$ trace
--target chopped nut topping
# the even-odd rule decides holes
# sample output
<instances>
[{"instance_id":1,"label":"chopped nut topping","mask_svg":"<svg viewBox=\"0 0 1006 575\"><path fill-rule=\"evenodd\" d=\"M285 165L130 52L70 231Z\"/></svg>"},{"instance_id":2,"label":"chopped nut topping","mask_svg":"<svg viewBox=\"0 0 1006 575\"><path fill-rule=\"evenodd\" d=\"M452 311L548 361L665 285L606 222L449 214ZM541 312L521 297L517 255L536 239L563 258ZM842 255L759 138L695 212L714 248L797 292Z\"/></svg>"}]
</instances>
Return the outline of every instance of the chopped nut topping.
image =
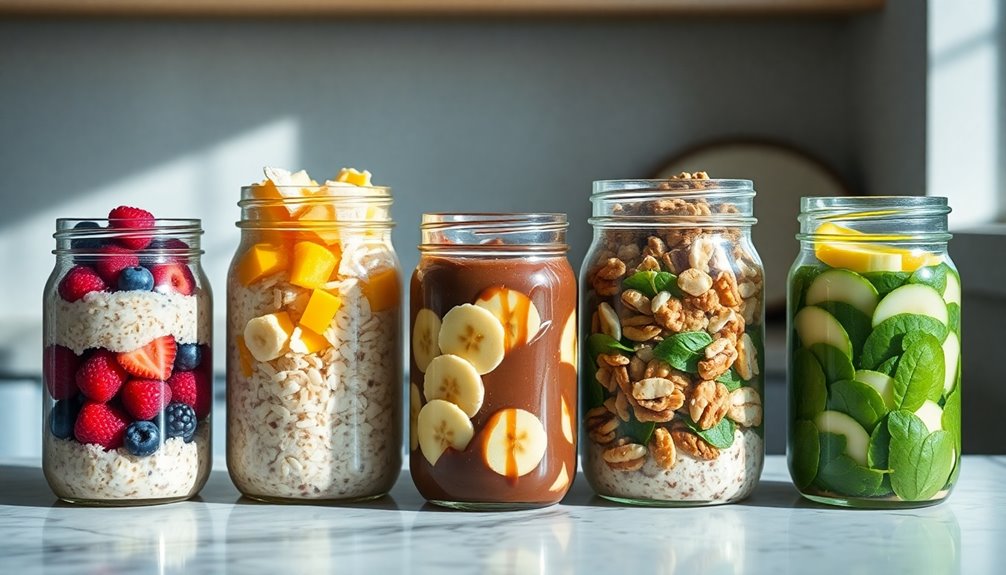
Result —
<instances>
[{"instance_id":1,"label":"chopped nut topping","mask_svg":"<svg viewBox=\"0 0 1006 575\"><path fill-rule=\"evenodd\" d=\"M598 308L599 325L601 332L611 337L616 340L621 340L622 332L619 319L613 308L606 302L602 302Z\"/></svg>"},{"instance_id":2,"label":"chopped nut topping","mask_svg":"<svg viewBox=\"0 0 1006 575\"><path fill-rule=\"evenodd\" d=\"M763 410L760 396L755 388L747 387L741 387L730 393L730 407L728 411L727 417L743 427L752 427L760 425L763 419Z\"/></svg>"},{"instance_id":3,"label":"chopped nut topping","mask_svg":"<svg viewBox=\"0 0 1006 575\"><path fill-rule=\"evenodd\" d=\"M600 366L602 364L614 367L629 365L630 359L624 355L613 353L608 354L599 354L597 358Z\"/></svg>"},{"instance_id":4,"label":"chopped nut topping","mask_svg":"<svg viewBox=\"0 0 1006 575\"><path fill-rule=\"evenodd\" d=\"M748 334L744 333L740 338L737 345L737 359L735 364L737 373L743 380L747 381L759 374L757 350L753 342Z\"/></svg>"},{"instance_id":5,"label":"chopped nut topping","mask_svg":"<svg viewBox=\"0 0 1006 575\"><path fill-rule=\"evenodd\" d=\"M614 414L603 406L592 409L585 414L585 422L588 432L588 437L594 442L602 445L609 443L615 439L616 434L619 423Z\"/></svg>"},{"instance_id":6,"label":"chopped nut topping","mask_svg":"<svg viewBox=\"0 0 1006 575\"><path fill-rule=\"evenodd\" d=\"M635 471L641 468L645 462L647 450L643 445L633 443L629 443L608 449L602 453L602 459L613 469L627 471Z\"/></svg>"},{"instance_id":7,"label":"chopped nut topping","mask_svg":"<svg viewBox=\"0 0 1006 575\"><path fill-rule=\"evenodd\" d=\"M742 296L738 289L736 279L733 273L729 271L721 271L717 276L712 287L718 295L719 303L727 307L733 308L739 306L742 301Z\"/></svg>"},{"instance_id":8,"label":"chopped nut topping","mask_svg":"<svg viewBox=\"0 0 1006 575\"><path fill-rule=\"evenodd\" d=\"M670 433L666 428L659 427L654 430L649 446L651 454L657 464L662 468L666 470L673 468L676 462L676 453L674 443Z\"/></svg>"},{"instance_id":9,"label":"chopped nut topping","mask_svg":"<svg viewBox=\"0 0 1006 575\"><path fill-rule=\"evenodd\" d=\"M730 404L730 393L724 384L718 382L705 380L701 382L692 389L691 397L688 402L689 415L698 427L703 430L707 430L718 425L728 411Z\"/></svg>"},{"instance_id":10,"label":"chopped nut topping","mask_svg":"<svg viewBox=\"0 0 1006 575\"><path fill-rule=\"evenodd\" d=\"M643 342L648 341L659 335L662 331L660 327L652 325L651 325L641 327L629 326L623 328L623 333L626 338L632 341L639 342Z\"/></svg>"},{"instance_id":11,"label":"chopped nut topping","mask_svg":"<svg viewBox=\"0 0 1006 575\"><path fill-rule=\"evenodd\" d=\"M700 270L691 268L681 273L678 277L677 283L679 288L686 293L693 296L700 296L711 288L713 282L711 277L706 273Z\"/></svg>"},{"instance_id":12,"label":"chopped nut topping","mask_svg":"<svg viewBox=\"0 0 1006 575\"><path fill-rule=\"evenodd\" d=\"M720 453L718 449L708 443L696 434L684 429L675 428L670 433L677 448L691 456L699 459L708 460L713 460L719 457Z\"/></svg>"},{"instance_id":13,"label":"chopped nut topping","mask_svg":"<svg viewBox=\"0 0 1006 575\"><path fill-rule=\"evenodd\" d=\"M713 380L722 375L734 364L738 357L738 352L731 340L724 338L715 340L704 349L706 359L698 361L698 372L699 376L706 380Z\"/></svg>"},{"instance_id":14,"label":"chopped nut topping","mask_svg":"<svg viewBox=\"0 0 1006 575\"><path fill-rule=\"evenodd\" d=\"M621 299L624 304L642 314L652 315L651 304L650 299L640 292L633 289L629 289L622 292Z\"/></svg>"}]
</instances>

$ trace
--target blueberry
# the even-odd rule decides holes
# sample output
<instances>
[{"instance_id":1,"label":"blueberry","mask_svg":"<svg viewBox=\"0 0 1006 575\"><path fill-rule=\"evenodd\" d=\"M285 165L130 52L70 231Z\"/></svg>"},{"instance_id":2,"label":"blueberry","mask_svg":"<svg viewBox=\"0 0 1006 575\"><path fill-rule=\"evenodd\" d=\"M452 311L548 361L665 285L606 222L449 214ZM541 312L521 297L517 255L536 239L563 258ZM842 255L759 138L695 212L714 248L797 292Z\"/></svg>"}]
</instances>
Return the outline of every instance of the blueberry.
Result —
<instances>
[{"instance_id":1,"label":"blueberry","mask_svg":"<svg viewBox=\"0 0 1006 575\"><path fill-rule=\"evenodd\" d=\"M195 369L200 365L202 357L202 352L199 345L195 344L179 344L177 348L174 366L175 371L190 371Z\"/></svg>"},{"instance_id":2,"label":"blueberry","mask_svg":"<svg viewBox=\"0 0 1006 575\"><path fill-rule=\"evenodd\" d=\"M155 423L148 421L135 421L128 426L125 433L124 444L126 449L132 454L138 456L148 456L156 452L160 445L160 429Z\"/></svg>"},{"instance_id":3,"label":"blueberry","mask_svg":"<svg viewBox=\"0 0 1006 575\"><path fill-rule=\"evenodd\" d=\"M54 436L60 439L66 439L72 437L76 419L81 407L82 403L77 397L61 400L56 402L49 414L49 426L51 431Z\"/></svg>"},{"instance_id":4,"label":"blueberry","mask_svg":"<svg viewBox=\"0 0 1006 575\"><path fill-rule=\"evenodd\" d=\"M105 239L94 237L86 237L71 240L70 245L71 249L87 252L95 252L107 243ZM80 221L74 226L74 230L81 230L102 229L98 223L91 221ZM74 258L76 263L92 263L97 259L93 256L78 256Z\"/></svg>"},{"instance_id":5,"label":"blueberry","mask_svg":"<svg viewBox=\"0 0 1006 575\"><path fill-rule=\"evenodd\" d=\"M120 274L118 280L118 289L124 291L151 291L154 286L154 279L152 273L147 269L141 266L124 268Z\"/></svg>"},{"instance_id":6,"label":"blueberry","mask_svg":"<svg viewBox=\"0 0 1006 575\"><path fill-rule=\"evenodd\" d=\"M192 407L180 402L174 402L169 404L164 413L164 428L166 437L170 438L181 437L187 443L191 441L194 436L197 423L195 413Z\"/></svg>"}]
</instances>

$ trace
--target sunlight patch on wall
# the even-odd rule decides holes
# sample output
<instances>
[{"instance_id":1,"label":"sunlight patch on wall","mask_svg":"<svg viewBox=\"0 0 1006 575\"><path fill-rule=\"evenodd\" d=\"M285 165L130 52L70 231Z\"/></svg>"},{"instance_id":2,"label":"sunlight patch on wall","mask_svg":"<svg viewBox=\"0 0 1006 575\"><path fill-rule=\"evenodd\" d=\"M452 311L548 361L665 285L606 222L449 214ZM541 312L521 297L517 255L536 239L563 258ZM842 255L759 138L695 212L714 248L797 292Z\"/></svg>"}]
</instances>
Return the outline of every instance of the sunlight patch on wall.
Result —
<instances>
[{"instance_id":1,"label":"sunlight patch on wall","mask_svg":"<svg viewBox=\"0 0 1006 575\"><path fill-rule=\"evenodd\" d=\"M1002 120L999 116L1000 88L1000 57L1002 38L999 9L996 0L974 0L963 9L957 0L929 0L929 44L927 164L928 195L948 196L953 210L950 219L951 228L957 229L991 222L1006 215L1006 194L1000 181L998 165Z\"/></svg>"}]
</instances>

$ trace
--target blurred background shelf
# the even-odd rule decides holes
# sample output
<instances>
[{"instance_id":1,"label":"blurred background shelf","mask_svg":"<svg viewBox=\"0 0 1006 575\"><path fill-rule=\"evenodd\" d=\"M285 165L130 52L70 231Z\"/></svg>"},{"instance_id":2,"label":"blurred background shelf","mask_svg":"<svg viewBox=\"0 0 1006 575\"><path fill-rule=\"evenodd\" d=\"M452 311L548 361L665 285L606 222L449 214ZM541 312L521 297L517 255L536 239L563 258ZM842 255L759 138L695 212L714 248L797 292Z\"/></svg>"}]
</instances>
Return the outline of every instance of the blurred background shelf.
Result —
<instances>
[{"instance_id":1,"label":"blurred background shelf","mask_svg":"<svg viewBox=\"0 0 1006 575\"><path fill-rule=\"evenodd\" d=\"M703 15L844 15L881 10L886 0L318 0L290 0L280 2L269 0L0 0L0 15L50 16L55 17L81 16L250 17L277 16L293 17L338 16L574 16Z\"/></svg>"}]
</instances>

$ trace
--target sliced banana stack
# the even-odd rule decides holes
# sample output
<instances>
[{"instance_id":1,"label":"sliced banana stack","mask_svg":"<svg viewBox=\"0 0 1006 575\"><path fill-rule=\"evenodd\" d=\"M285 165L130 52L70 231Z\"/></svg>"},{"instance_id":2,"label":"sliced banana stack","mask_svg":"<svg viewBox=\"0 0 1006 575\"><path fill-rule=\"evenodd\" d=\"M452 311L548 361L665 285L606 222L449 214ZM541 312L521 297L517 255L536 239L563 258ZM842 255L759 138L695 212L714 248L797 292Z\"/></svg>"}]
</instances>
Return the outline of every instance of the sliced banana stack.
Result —
<instances>
[{"instance_id":1,"label":"sliced banana stack","mask_svg":"<svg viewBox=\"0 0 1006 575\"><path fill-rule=\"evenodd\" d=\"M472 364L459 356L448 354L436 357L429 363L424 380L424 394L427 400L442 399L457 405L469 418L474 417L483 403L485 390L481 377Z\"/></svg>"},{"instance_id":2,"label":"sliced banana stack","mask_svg":"<svg viewBox=\"0 0 1006 575\"><path fill-rule=\"evenodd\" d=\"M249 320L245 327L243 335L246 346L254 358L261 363L273 360L281 356L288 351L290 338L295 327L287 312L283 311L262 316Z\"/></svg>"},{"instance_id":3,"label":"sliced banana stack","mask_svg":"<svg viewBox=\"0 0 1006 575\"><path fill-rule=\"evenodd\" d=\"M525 410L517 408L507 408L496 412L487 423L483 435L484 439L483 452L486 464L496 473L512 479L528 474L537 467L545 454L548 438L542 423L536 416Z\"/></svg>"},{"instance_id":4,"label":"sliced banana stack","mask_svg":"<svg viewBox=\"0 0 1006 575\"><path fill-rule=\"evenodd\" d=\"M492 287L483 291L475 301L475 305L489 311L500 323L504 329L504 345L505 351L509 351L532 340L541 327L541 318L539 312L528 296L521 292L501 287Z\"/></svg>"},{"instance_id":5,"label":"sliced banana stack","mask_svg":"<svg viewBox=\"0 0 1006 575\"><path fill-rule=\"evenodd\" d=\"M571 412L564 397L561 397L561 427L563 435L570 444L574 444L574 437Z\"/></svg>"},{"instance_id":6,"label":"sliced banana stack","mask_svg":"<svg viewBox=\"0 0 1006 575\"><path fill-rule=\"evenodd\" d=\"M416 425L416 433L421 451L424 456L431 465L435 465L443 453L450 447L461 452L469 445L474 433L474 428L467 415L457 406L447 401L439 399L435 399L428 402L419 412Z\"/></svg>"},{"instance_id":7,"label":"sliced banana stack","mask_svg":"<svg viewBox=\"0 0 1006 575\"><path fill-rule=\"evenodd\" d=\"M419 446L419 442L417 433L418 421L418 416L422 406L422 401L418 387L414 383L410 385L410 412L409 431L410 451L414 451Z\"/></svg>"},{"instance_id":8,"label":"sliced banana stack","mask_svg":"<svg viewBox=\"0 0 1006 575\"><path fill-rule=\"evenodd\" d=\"M412 345L415 362L420 372L425 373L430 362L442 352L438 340L441 327L441 319L436 313L429 309L423 308L417 313L414 323L412 337Z\"/></svg>"},{"instance_id":9,"label":"sliced banana stack","mask_svg":"<svg viewBox=\"0 0 1006 575\"><path fill-rule=\"evenodd\" d=\"M442 353L459 356L472 364L480 375L490 372L502 362L505 352L505 338L503 326L497 318L486 309L470 304L465 304L452 308L443 318L438 340Z\"/></svg>"},{"instance_id":10,"label":"sliced banana stack","mask_svg":"<svg viewBox=\"0 0 1006 575\"><path fill-rule=\"evenodd\" d=\"M563 463L557 478L549 488L549 492L560 492L568 486L570 482L569 474L565 463Z\"/></svg>"}]
</instances>

